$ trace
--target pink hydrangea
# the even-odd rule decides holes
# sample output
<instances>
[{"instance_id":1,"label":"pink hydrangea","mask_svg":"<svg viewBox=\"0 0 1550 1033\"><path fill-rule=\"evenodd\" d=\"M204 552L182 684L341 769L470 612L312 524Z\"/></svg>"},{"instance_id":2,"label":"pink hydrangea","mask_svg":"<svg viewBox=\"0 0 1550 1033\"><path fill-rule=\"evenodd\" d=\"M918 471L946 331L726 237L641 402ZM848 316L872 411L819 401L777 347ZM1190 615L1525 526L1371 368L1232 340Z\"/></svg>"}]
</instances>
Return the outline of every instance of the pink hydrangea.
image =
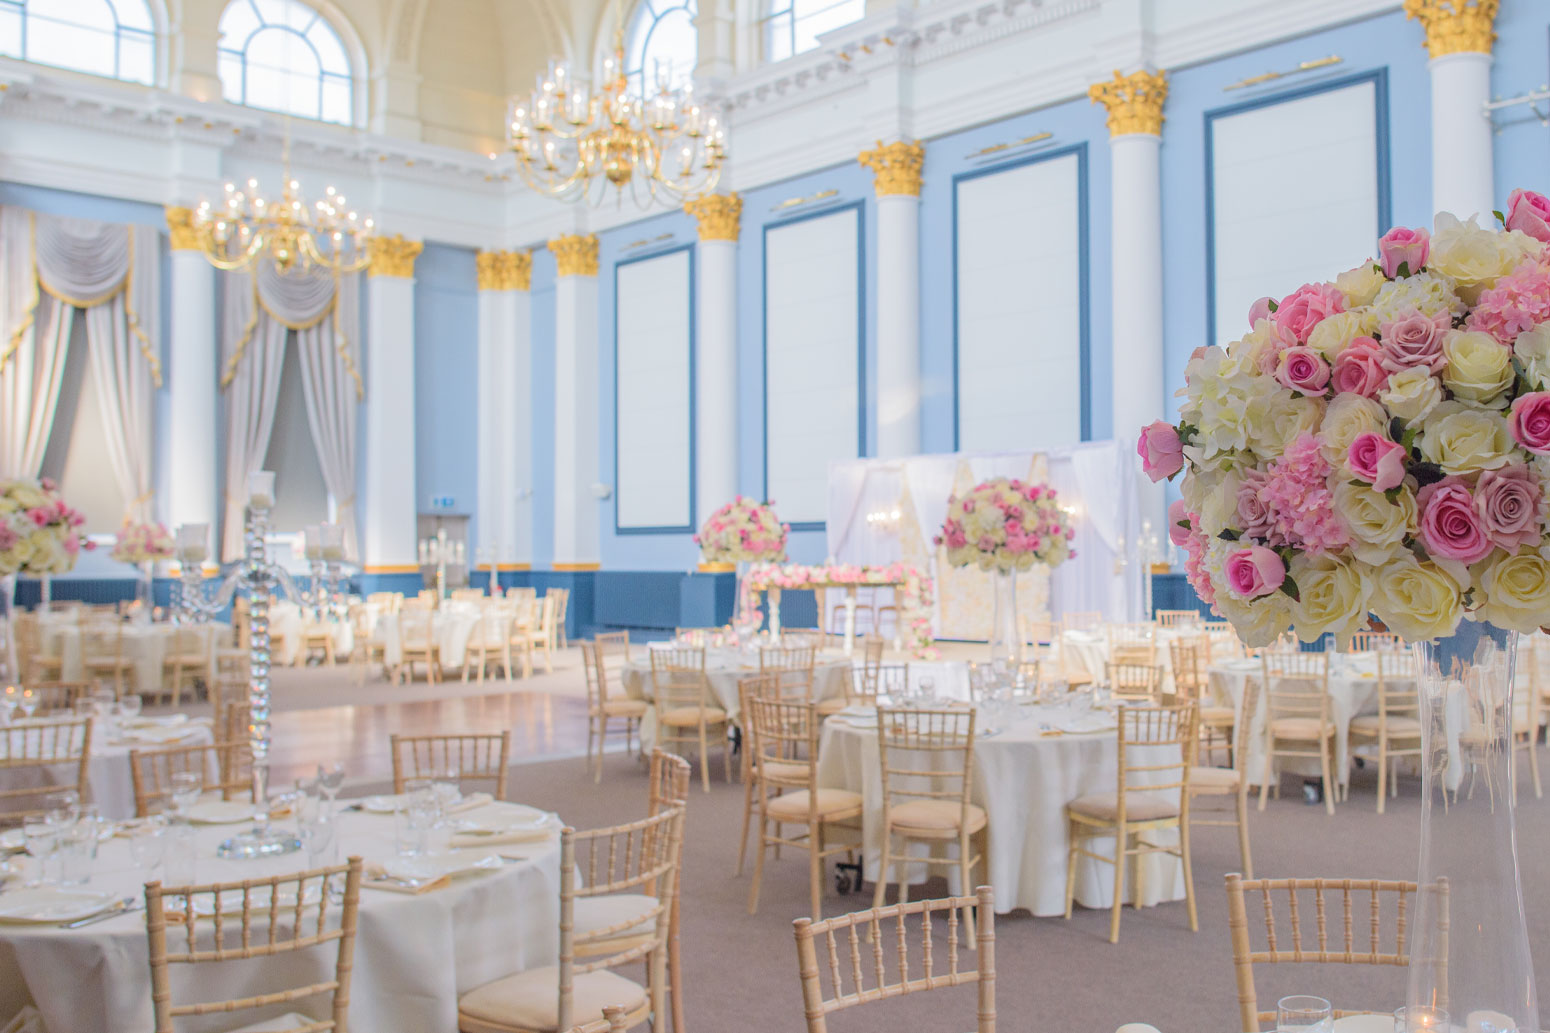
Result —
<instances>
[{"instance_id":1,"label":"pink hydrangea","mask_svg":"<svg viewBox=\"0 0 1550 1033\"><path fill-rule=\"evenodd\" d=\"M1534 255L1523 261L1491 288L1482 292L1478 302L1465 323L1467 329L1488 332L1502 344L1511 346L1519 334L1550 318L1550 265Z\"/></svg>"},{"instance_id":2,"label":"pink hydrangea","mask_svg":"<svg viewBox=\"0 0 1550 1033\"><path fill-rule=\"evenodd\" d=\"M1215 604L1215 589L1204 564L1204 557L1209 543L1204 533L1199 530L1200 515L1188 512L1187 516L1191 526L1183 545L1186 554L1185 569L1187 579L1201 600L1209 604Z\"/></svg>"},{"instance_id":3,"label":"pink hydrangea","mask_svg":"<svg viewBox=\"0 0 1550 1033\"><path fill-rule=\"evenodd\" d=\"M1269 468L1267 480L1260 489L1260 497L1270 510L1273 522L1268 542L1273 546L1288 545L1316 555L1345 546L1350 542L1349 531L1337 514L1332 493L1328 484L1331 467L1321 454L1318 441L1312 434L1302 433Z\"/></svg>"}]
</instances>

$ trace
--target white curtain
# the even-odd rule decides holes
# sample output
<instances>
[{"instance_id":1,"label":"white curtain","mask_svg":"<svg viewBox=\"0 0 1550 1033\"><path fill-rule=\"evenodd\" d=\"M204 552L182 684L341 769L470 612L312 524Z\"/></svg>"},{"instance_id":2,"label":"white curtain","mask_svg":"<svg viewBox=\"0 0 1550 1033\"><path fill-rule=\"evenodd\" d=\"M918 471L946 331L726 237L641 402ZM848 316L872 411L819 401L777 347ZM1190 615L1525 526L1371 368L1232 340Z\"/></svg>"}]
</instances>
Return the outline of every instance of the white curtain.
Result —
<instances>
[{"instance_id":1,"label":"white curtain","mask_svg":"<svg viewBox=\"0 0 1550 1033\"><path fill-rule=\"evenodd\" d=\"M336 505L335 520L343 528L346 559L354 560L358 554L355 505L357 412L362 386L355 360L359 328L359 279L353 275L340 281L333 324L328 321L298 332L297 338L308 421L326 486Z\"/></svg>"}]
</instances>

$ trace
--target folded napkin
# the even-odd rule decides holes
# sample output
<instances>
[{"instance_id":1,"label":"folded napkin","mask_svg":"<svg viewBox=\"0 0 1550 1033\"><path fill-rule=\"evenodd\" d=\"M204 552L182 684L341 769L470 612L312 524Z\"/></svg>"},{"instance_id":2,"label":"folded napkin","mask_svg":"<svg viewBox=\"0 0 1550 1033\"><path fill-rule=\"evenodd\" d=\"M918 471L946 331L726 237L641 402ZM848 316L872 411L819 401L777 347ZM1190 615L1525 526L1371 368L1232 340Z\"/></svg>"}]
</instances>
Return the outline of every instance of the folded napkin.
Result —
<instances>
[{"instance_id":1,"label":"folded napkin","mask_svg":"<svg viewBox=\"0 0 1550 1033\"><path fill-rule=\"evenodd\" d=\"M414 895L420 894L443 888L450 884L450 876L446 874L434 876L411 876L390 874L385 867L377 863L369 863L364 865L362 887Z\"/></svg>"},{"instance_id":2,"label":"folded napkin","mask_svg":"<svg viewBox=\"0 0 1550 1033\"><path fill-rule=\"evenodd\" d=\"M452 849L475 848L507 844L517 844L541 841L550 838L553 830L547 824L516 826L499 830L488 830L478 829L455 832L449 839L448 846Z\"/></svg>"},{"instance_id":3,"label":"folded napkin","mask_svg":"<svg viewBox=\"0 0 1550 1033\"><path fill-rule=\"evenodd\" d=\"M1091 714L1073 715L1056 718L1051 723L1056 730L1070 734L1087 734L1115 730L1118 724L1112 714L1092 713Z\"/></svg>"},{"instance_id":4,"label":"folded napkin","mask_svg":"<svg viewBox=\"0 0 1550 1033\"><path fill-rule=\"evenodd\" d=\"M176 713L168 715L140 715L122 722L125 728L136 729L155 727L171 727L185 724L190 720L188 715L184 713Z\"/></svg>"},{"instance_id":5,"label":"folded napkin","mask_svg":"<svg viewBox=\"0 0 1550 1033\"><path fill-rule=\"evenodd\" d=\"M177 726L148 726L123 730L116 741L126 743L166 744L178 742L190 738L191 732L188 728Z\"/></svg>"},{"instance_id":6,"label":"folded napkin","mask_svg":"<svg viewBox=\"0 0 1550 1033\"><path fill-rule=\"evenodd\" d=\"M493 802L493 798L491 794L484 792L477 792L461 798L458 802L451 805L447 808L447 814L458 814L482 807Z\"/></svg>"}]
</instances>

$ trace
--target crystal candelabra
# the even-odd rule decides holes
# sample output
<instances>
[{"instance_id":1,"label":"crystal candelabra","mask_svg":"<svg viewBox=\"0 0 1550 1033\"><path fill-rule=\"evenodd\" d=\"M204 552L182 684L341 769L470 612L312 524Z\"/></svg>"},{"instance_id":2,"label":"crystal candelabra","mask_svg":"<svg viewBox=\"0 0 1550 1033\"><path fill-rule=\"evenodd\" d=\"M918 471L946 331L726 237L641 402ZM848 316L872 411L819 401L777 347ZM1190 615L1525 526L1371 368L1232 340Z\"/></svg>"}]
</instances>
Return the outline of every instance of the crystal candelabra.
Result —
<instances>
[{"instance_id":1,"label":"crystal candelabra","mask_svg":"<svg viewBox=\"0 0 1550 1033\"><path fill-rule=\"evenodd\" d=\"M251 474L244 532L244 557L240 565L227 577L212 598L206 598L193 557L205 548L208 525L185 525L179 528L179 557L183 564L183 588L179 602L180 619L197 622L208 620L212 614L225 607L238 589L246 590L249 600L249 743L252 755L252 794L255 811L254 826L221 843L218 853L227 858L253 858L288 853L301 848L297 836L272 828L269 823L270 674L271 662L268 614L271 598L277 589L300 606L304 600L286 571L268 559L266 542L274 499L274 473L262 471Z\"/></svg>"},{"instance_id":2,"label":"crystal candelabra","mask_svg":"<svg viewBox=\"0 0 1550 1033\"><path fill-rule=\"evenodd\" d=\"M309 564L310 578L308 590L303 595L310 609L313 621L319 624L338 621L342 616L340 602L341 562L343 558L343 527L332 522L309 526L303 531L304 554Z\"/></svg>"},{"instance_id":3,"label":"crystal candelabra","mask_svg":"<svg viewBox=\"0 0 1550 1033\"><path fill-rule=\"evenodd\" d=\"M463 563L465 554L463 542L449 541L445 528L439 528L433 537L421 539L418 544L420 566L434 566L434 586L438 599L445 599L447 595L447 566Z\"/></svg>"},{"instance_id":4,"label":"crystal candelabra","mask_svg":"<svg viewBox=\"0 0 1550 1033\"><path fill-rule=\"evenodd\" d=\"M1152 619L1153 597L1152 572L1153 564L1163 559L1165 555L1149 519L1143 519L1138 538L1128 543L1124 535L1119 536L1116 545L1116 555L1114 569L1115 575L1122 575L1128 565L1133 562L1139 565L1141 572L1143 620Z\"/></svg>"}]
</instances>

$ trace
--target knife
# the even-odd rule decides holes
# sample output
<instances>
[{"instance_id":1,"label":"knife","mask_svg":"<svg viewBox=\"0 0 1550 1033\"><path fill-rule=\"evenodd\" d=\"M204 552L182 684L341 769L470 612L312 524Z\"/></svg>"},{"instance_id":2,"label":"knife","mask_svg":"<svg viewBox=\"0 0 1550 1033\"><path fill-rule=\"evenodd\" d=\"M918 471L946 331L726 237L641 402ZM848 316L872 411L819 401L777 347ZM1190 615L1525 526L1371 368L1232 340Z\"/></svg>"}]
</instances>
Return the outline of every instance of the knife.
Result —
<instances>
[{"instance_id":1,"label":"knife","mask_svg":"<svg viewBox=\"0 0 1550 1033\"><path fill-rule=\"evenodd\" d=\"M143 909L143 904L135 898L124 898L105 911L86 917L62 924L59 928L66 929L76 929L136 911Z\"/></svg>"}]
</instances>

